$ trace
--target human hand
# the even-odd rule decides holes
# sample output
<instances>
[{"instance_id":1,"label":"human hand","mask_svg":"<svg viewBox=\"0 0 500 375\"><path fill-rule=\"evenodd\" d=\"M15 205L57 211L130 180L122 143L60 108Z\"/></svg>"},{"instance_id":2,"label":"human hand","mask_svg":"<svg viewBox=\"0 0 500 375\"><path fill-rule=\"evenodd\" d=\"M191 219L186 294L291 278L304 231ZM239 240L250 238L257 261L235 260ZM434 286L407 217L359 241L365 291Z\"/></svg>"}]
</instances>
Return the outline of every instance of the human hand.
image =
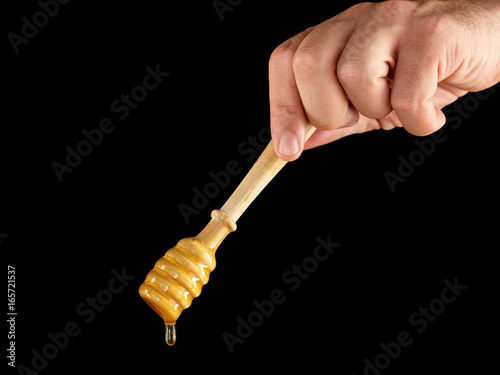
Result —
<instances>
[{"instance_id":1,"label":"human hand","mask_svg":"<svg viewBox=\"0 0 500 375\"><path fill-rule=\"evenodd\" d=\"M500 0L481 0L415 1L397 0L378 3L360 3L332 18L289 39L274 50L269 61L269 73L271 128L275 151L280 158L289 161L297 159L303 150L325 144L349 135L381 128L387 130L402 126L410 133L420 136L428 135L443 126L446 120L441 109L469 91L480 91L500 82ZM318 129L305 144L305 133L308 120Z\"/></svg>"}]
</instances>

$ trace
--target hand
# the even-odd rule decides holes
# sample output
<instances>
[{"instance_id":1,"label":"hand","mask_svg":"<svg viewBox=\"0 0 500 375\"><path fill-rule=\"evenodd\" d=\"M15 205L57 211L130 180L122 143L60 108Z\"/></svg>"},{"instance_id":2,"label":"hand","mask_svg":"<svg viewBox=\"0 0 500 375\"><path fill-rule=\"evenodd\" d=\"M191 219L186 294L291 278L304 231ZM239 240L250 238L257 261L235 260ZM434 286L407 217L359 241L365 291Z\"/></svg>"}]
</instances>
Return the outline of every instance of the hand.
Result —
<instances>
[{"instance_id":1,"label":"hand","mask_svg":"<svg viewBox=\"0 0 500 375\"><path fill-rule=\"evenodd\" d=\"M469 91L480 91L500 82L500 0L402 1L377 3L361 3L318 25L310 28L288 40L274 50L269 62L271 129L275 150L280 158L289 161L297 159L303 150L328 143L348 135L381 128L386 130L402 126L410 133L420 136L428 135L443 126L446 120L441 109ZM318 129L304 146L306 125L308 120Z\"/></svg>"}]
</instances>

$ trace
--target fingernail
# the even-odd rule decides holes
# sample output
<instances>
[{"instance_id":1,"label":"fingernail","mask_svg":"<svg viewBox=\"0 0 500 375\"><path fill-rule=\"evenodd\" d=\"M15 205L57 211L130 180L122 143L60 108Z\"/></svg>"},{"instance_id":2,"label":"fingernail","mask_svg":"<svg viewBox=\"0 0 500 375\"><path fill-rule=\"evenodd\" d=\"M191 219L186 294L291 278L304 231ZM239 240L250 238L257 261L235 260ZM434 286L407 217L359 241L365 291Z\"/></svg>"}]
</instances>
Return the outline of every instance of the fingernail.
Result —
<instances>
[{"instance_id":1,"label":"fingernail","mask_svg":"<svg viewBox=\"0 0 500 375\"><path fill-rule=\"evenodd\" d=\"M299 143L296 137L291 134L287 133L286 133L281 136L279 143L279 151L282 155L289 156L295 155L299 150L300 149L299 144Z\"/></svg>"}]
</instances>

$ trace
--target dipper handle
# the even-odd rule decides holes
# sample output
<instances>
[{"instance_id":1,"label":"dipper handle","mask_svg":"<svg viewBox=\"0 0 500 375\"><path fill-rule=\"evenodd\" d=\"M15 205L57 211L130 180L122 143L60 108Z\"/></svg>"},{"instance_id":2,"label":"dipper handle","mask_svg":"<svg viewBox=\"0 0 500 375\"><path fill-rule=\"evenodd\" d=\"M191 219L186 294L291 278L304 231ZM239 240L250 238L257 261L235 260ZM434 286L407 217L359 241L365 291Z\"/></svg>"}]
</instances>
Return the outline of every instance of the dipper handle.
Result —
<instances>
[{"instance_id":1,"label":"dipper handle","mask_svg":"<svg viewBox=\"0 0 500 375\"><path fill-rule=\"evenodd\" d=\"M274 151L272 140L266 147L259 158L237 188L226 202L221 209L224 212L236 222L243 213L258 195L284 166L287 162L279 158ZM306 133L306 142L316 129L308 122Z\"/></svg>"}]
</instances>

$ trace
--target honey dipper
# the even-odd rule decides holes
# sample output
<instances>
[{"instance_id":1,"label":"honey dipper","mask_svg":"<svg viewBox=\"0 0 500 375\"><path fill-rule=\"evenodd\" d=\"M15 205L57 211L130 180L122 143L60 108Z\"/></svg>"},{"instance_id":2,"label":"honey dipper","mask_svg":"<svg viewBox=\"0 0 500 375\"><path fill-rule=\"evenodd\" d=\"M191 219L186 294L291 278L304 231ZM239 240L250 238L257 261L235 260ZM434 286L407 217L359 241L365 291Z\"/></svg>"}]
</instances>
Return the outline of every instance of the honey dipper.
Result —
<instances>
[{"instance_id":1,"label":"honey dipper","mask_svg":"<svg viewBox=\"0 0 500 375\"><path fill-rule=\"evenodd\" d=\"M220 244L229 233L236 230L236 222L243 213L264 188L283 167L287 162L281 159L276 155L271 141L234 192L220 210L214 210L211 214L211 220L208 224L197 236L182 239L160 259L156 263L152 271L148 273L145 280L139 289L140 295L151 308L163 319L166 329L166 341L169 346L173 345L176 340L176 333L175 324L182 311L190 306L194 297L199 297L202 287L209 281L209 275L215 268L215 253ZM306 134L306 140L314 133L315 129L312 125L308 124Z\"/></svg>"}]
</instances>

